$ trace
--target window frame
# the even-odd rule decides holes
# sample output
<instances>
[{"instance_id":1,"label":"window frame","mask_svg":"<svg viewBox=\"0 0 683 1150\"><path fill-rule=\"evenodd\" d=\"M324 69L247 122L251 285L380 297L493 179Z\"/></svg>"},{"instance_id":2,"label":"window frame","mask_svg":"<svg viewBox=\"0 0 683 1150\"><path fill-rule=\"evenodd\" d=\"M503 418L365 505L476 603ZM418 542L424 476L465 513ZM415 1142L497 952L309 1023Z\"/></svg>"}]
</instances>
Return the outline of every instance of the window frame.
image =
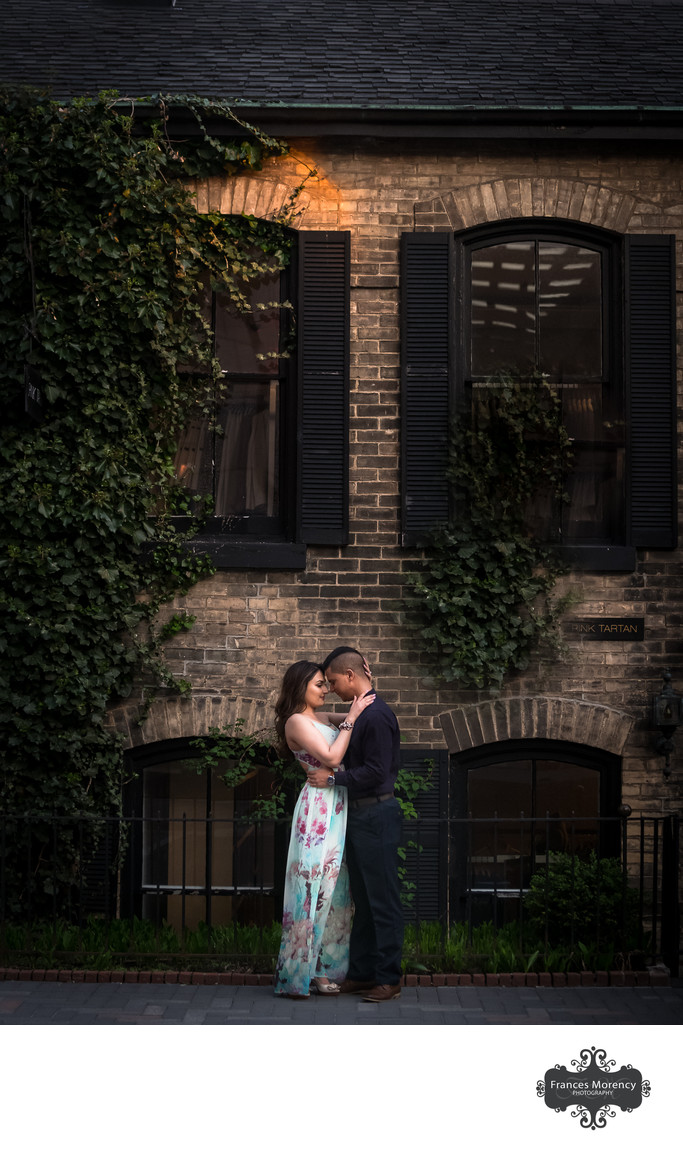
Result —
<instances>
[{"instance_id":1,"label":"window frame","mask_svg":"<svg viewBox=\"0 0 683 1150\"><path fill-rule=\"evenodd\" d=\"M626 392L624 338L623 238L616 233L568 221L525 218L481 225L454 233L455 255L455 279L456 336L451 404L451 419L470 411L472 379L470 341L472 307L470 289L472 254L493 245L523 241L561 243L587 248L601 254L602 386L610 388L615 405L620 404L624 420L623 448L625 461L620 510L621 533L619 538L590 543L570 542L559 544L560 551L576 567L590 566L598 559L603 569L632 569L635 565L635 550L631 545L629 528L630 520L629 441L630 435L629 408Z\"/></svg>"},{"instance_id":2,"label":"window frame","mask_svg":"<svg viewBox=\"0 0 683 1150\"><path fill-rule=\"evenodd\" d=\"M124 757L135 773L123 789L123 819L130 829L130 837L122 871L120 891L122 914L142 917L145 897L155 893L153 884L144 884L144 869L145 825L146 817L144 811L144 776L147 768L200 759L201 754L193 737L181 737L174 739L168 739L129 750ZM277 915L284 885L284 871L289 830L287 823L282 821L273 823L273 856L274 872L272 880L263 882L257 891L262 897L270 900ZM253 891L236 883L232 889L212 886L209 902L219 895L236 897ZM170 892L179 889L177 884L159 883L157 893L162 897L168 897ZM195 897L198 892L196 885L188 884L185 889L187 898ZM207 803L211 803L211 780L207 776ZM200 887L199 894L207 901L205 887ZM207 818L211 818L211 810L207 809Z\"/></svg>"},{"instance_id":3,"label":"window frame","mask_svg":"<svg viewBox=\"0 0 683 1150\"><path fill-rule=\"evenodd\" d=\"M273 516L274 523L254 532L246 531L226 529L222 527L224 516L209 517L207 534L224 535L236 534L242 538L253 535L276 541L287 540L293 533L293 506L296 494L292 480L294 446L288 433L292 424L291 409L296 407L296 394L295 363L290 356L284 354L293 336L293 323L290 309L281 307L279 315L279 347L281 354L277 362L277 369L270 372L233 372L223 368L221 374L224 383L264 384L276 378L279 386L278 407L278 464L276 470L276 480L278 488L279 510L277 516ZM292 286L291 263L279 273L279 304L291 299ZM211 307L214 355L217 355L216 340L218 297L220 293L213 291ZM234 518L249 519L248 515Z\"/></svg>"},{"instance_id":4,"label":"window frame","mask_svg":"<svg viewBox=\"0 0 683 1150\"><path fill-rule=\"evenodd\" d=\"M280 493L281 531L272 535L203 531L185 544L189 551L210 557L217 569L305 570L308 544L346 545L349 535L349 520L350 262L350 233L346 231L299 231L294 231L291 261L283 273L281 297L291 299L295 314L285 309L284 323L294 327L295 337L286 341L293 344L286 365L288 396L280 405L281 434L279 474L287 490ZM179 527L190 520L178 517Z\"/></svg>"},{"instance_id":5,"label":"window frame","mask_svg":"<svg viewBox=\"0 0 683 1150\"><path fill-rule=\"evenodd\" d=\"M598 850L600 857L620 857L620 828L616 820L621 799L622 775L622 759L615 754L584 745L549 739L523 739L488 744L457 753L451 761L450 813L453 820L469 820L468 799L468 785L470 772L504 762L550 760L597 771L599 775L599 806L596 819L611 819L608 823L598 822L599 845ZM451 893L451 917L461 901L470 897L476 888L468 888L469 861L468 850L469 835L456 835L456 841L451 844L449 882ZM499 905L498 900L513 899L525 888L512 888L498 887L494 885L490 890L486 888L476 892L491 897L494 908ZM571 819L571 811L558 817ZM543 820L543 814L535 816Z\"/></svg>"},{"instance_id":6,"label":"window frame","mask_svg":"<svg viewBox=\"0 0 683 1150\"><path fill-rule=\"evenodd\" d=\"M221 374L225 383L263 383L277 376L279 387L278 410L278 465L276 471L279 505L277 522L255 530L241 529L249 516L209 516L199 533L187 543L189 550L209 556L217 567L254 566L265 568L299 568L305 566L305 547L295 542L296 499L295 464L296 447L295 436L297 398L295 353L277 360L277 371L270 373L231 372L224 368ZM295 248L288 266L282 269L279 279L279 301L292 300L297 280ZM279 348L284 350L292 340L293 321L290 309L281 308ZM211 323L213 352L216 356L217 313L219 292L211 290ZM172 522L182 532L192 526L192 519L188 516L174 516ZM218 397L215 406L221 406ZM215 471L212 478L215 485Z\"/></svg>"},{"instance_id":7,"label":"window frame","mask_svg":"<svg viewBox=\"0 0 683 1150\"><path fill-rule=\"evenodd\" d=\"M566 544L561 553L575 569L600 572L632 572L636 568L637 549L672 550L677 546L676 301L675 235L667 234L621 234L598 227L542 217L530 217L453 231L450 227L404 232L401 238L401 542L404 548L423 548L431 531L447 520L449 512L446 475L449 453L449 427L453 414L462 307L462 274L456 263L456 238L494 237L522 231L561 235L567 242L608 239L614 242L614 269L622 276L622 346L618 346L618 332L613 326L611 334L617 364L623 365L626 441L625 541L620 545Z\"/></svg>"}]
</instances>

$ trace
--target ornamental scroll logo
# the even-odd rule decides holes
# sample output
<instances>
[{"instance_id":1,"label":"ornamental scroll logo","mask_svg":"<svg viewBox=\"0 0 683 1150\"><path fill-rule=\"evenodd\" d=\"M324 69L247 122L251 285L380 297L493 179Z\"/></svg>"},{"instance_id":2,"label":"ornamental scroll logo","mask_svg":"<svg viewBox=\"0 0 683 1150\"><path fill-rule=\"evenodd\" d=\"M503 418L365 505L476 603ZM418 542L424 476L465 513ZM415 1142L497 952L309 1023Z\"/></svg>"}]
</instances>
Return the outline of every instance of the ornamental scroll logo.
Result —
<instances>
[{"instance_id":1,"label":"ornamental scroll logo","mask_svg":"<svg viewBox=\"0 0 683 1150\"><path fill-rule=\"evenodd\" d=\"M606 1127L607 1119L616 1116L616 1106L628 1114L640 1106L643 1098L650 1095L650 1082L643 1080L641 1073L628 1064L616 1071L616 1060L608 1060L604 1050L592 1047L581 1051L579 1059L571 1061L572 1071L559 1064L546 1072L544 1079L537 1082L537 1095L544 1098L546 1105L559 1113L573 1106L571 1117L579 1118L581 1127L593 1130Z\"/></svg>"}]
</instances>

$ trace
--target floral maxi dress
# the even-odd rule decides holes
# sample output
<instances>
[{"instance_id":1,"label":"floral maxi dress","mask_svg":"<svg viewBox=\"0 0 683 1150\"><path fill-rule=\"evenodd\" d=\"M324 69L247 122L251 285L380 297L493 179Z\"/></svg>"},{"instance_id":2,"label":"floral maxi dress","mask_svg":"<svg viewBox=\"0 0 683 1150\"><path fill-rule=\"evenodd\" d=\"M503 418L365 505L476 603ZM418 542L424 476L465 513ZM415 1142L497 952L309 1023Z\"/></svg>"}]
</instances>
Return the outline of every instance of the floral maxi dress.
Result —
<instances>
[{"instance_id":1,"label":"floral maxi dress","mask_svg":"<svg viewBox=\"0 0 683 1150\"><path fill-rule=\"evenodd\" d=\"M347 788L318 788L306 783L301 791L294 811L285 882L281 946L275 972L274 991L276 995L308 995L312 976L325 977L338 982L345 977L348 966L349 942L352 910L347 869L343 856L347 817ZM309 753L301 751L294 755L305 766L317 768L322 764ZM336 729L312 719L331 744L339 734Z\"/></svg>"}]
</instances>

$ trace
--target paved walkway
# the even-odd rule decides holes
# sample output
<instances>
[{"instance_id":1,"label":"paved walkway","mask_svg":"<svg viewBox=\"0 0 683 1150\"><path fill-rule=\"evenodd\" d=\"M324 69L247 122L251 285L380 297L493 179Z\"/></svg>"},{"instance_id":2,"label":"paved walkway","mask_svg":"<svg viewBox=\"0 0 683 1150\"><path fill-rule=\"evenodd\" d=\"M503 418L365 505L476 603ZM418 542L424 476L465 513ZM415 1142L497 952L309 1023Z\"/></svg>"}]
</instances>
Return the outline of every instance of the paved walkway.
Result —
<instances>
[{"instance_id":1,"label":"paved walkway","mask_svg":"<svg viewBox=\"0 0 683 1150\"><path fill-rule=\"evenodd\" d=\"M394 1025L563 1025L590 1024L613 1025L683 1025L683 979L668 987L583 987L579 988L483 987L406 987L399 999L382 1005L366 1003L358 996L314 997L300 1003L274 996L270 987L4 981L0 986L0 1025L164 1024L201 1025Z\"/></svg>"}]
</instances>

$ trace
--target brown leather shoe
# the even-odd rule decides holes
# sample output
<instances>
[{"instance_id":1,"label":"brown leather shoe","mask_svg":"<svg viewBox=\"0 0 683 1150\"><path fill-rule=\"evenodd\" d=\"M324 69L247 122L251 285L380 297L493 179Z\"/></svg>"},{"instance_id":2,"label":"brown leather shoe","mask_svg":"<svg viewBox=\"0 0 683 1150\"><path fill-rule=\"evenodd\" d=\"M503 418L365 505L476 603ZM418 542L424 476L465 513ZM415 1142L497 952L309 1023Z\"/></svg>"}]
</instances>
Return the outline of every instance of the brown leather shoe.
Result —
<instances>
[{"instance_id":1,"label":"brown leather shoe","mask_svg":"<svg viewBox=\"0 0 683 1150\"><path fill-rule=\"evenodd\" d=\"M359 993L373 989L375 985L373 981L360 981L348 979L344 979L339 987L339 994L350 994Z\"/></svg>"},{"instance_id":2,"label":"brown leather shoe","mask_svg":"<svg viewBox=\"0 0 683 1150\"><path fill-rule=\"evenodd\" d=\"M395 999L399 997L401 993L401 985L387 985L386 984L376 986L367 994L363 996L363 1001L379 1003Z\"/></svg>"}]
</instances>

